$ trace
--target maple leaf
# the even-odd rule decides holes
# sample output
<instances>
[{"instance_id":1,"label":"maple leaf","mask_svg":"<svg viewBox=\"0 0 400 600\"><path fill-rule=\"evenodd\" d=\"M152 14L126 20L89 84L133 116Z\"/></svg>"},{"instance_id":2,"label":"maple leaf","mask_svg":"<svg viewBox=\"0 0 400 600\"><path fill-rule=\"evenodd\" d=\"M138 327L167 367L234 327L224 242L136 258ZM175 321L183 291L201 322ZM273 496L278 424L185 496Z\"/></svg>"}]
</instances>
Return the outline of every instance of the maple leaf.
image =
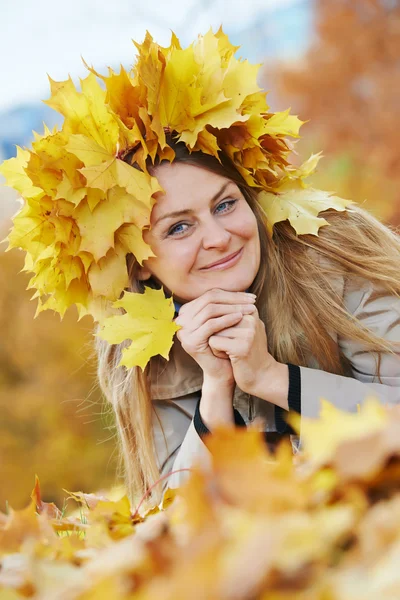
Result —
<instances>
[{"instance_id":1,"label":"maple leaf","mask_svg":"<svg viewBox=\"0 0 400 600\"><path fill-rule=\"evenodd\" d=\"M304 508L307 502L307 488L296 481L291 449L288 441L282 442L279 447L277 461L273 460L267 449L261 432L254 429L242 429L229 427L222 424L214 428L213 435L206 438L205 443L213 458L213 467L218 484L225 498L235 505L243 507L248 510L263 513L279 513L283 511L298 508ZM238 478L243 485L237 485Z\"/></svg>"},{"instance_id":2,"label":"maple leaf","mask_svg":"<svg viewBox=\"0 0 400 600\"><path fill-rule=\"evenodd\" d=\"M305 456L314 469L328 464L343 481L354 479L370 481L372 486L390 457L400 457L400 411L398 406L388 405L384 406L371 394L359 408L359 413L342 412L326 400L322 399L320 415L318 419L302 419L301 426L295 414L289 416L288 420L296 430L301 432ZM394 462L392 474L389 467L386 474L382 474L382 478L397 480L399 473L399 467ZM350 455L352 460L347 460Z\"/></svg>"},{"instance_id":3,"label":"maple leaf","mask_svg":"<svg viewBox=\"0 0 400 600\"><path fill-rule=\"evenodd\" d=\"M211 133L205 130L198 134L197 141L193 149L195 151L199 150L205 153L210 154L214 156L220 161L220 158L218 153L220 149L218 145L217 137Z\"/></svg>"},{"instance_id":4,"label":"maple leaf","mask_svg":"<svg viewBox=\"0 0 400 600\"><path fill-rule=\"evenodd\" d=\"M115 234L115 238L125 250L126 253L133 253L137 261L142 265L144 260L156 256L149 245L144 242L141 229L132 223L133 224L125 224L121 226Z\"/></svg>"},{"instance_id":5,"label":"maple leaf","mask_svg":"<svg viewBox=\"0 0 400 600\"><path fill-rule=\"evenodd\" d=\"M97 72L92 68L87 65L84 60L85 66L93 73L103 81L107 91L106 102L110 108L122 121L126 125L131 123L132 118L137 119L138 115L138 110L141 104L141 90L134 84L134 80L129 75L122 65L120 67L120 74L114 73L110 67L108 76L104 76Z\"/></svg>"},{"instance_id":6,"label":"maple leaf","mask_svg":"<svg viewBox=\"0 0 400 600\"><path fill-rule=\"evenodd\" d=\"M88 288L86 278L72 280L71 284L67 288L60 277L61 284L52 290L52 295L43 299L43 293L39 289L31 299L38 297L38 306L34 317L36 318L39 314L45 310L52 310L59 313L63 317L66 311L72 304L76 304L78 309L83 311L83 314L87 314L84 309L87 309L91 298L90 290ZM50 273L51 269L49 266L48 273Z\"/></svg>"},{"instance_id":7,"label":"maple leaf","mask_svg":"<svg viewBox=\"0 0 400 600\"><path fill-rule=\"evenodd\" d=\"M108 498L102 495L90 493L78 492L71 492L67 489L63 489L68 495L67 500L72 499L81 504L90 510L93 510L100 501L109 502Z\"/></svg>"},{"instance_id":8,"label":"maple leaf","mask_svg":"<svg viewBox=\"0 0 400 600\"><path fill-rule=\"evenodd\" d=\"M278 135L285 136L298 137L300 127L307 122L305 121L301 121L296 115L289 115L290 108L285 111L275 113L262 121L262 130L258 132L250 129L250 132L257 137L264 134L267 134L273 137Z\"/></svg>"},{"instance_id":9,"label":"maple leaf","mask_svg":"<svg viewBox=\"0 0 400 600\"><path fill-rule=\"evenodd\" d=\"M91 72L87 78L80 80L82 92L77 91L71 78L65 81L57 82L49 78L51 89L51 98L44 103L63 115L65 119L63 127L63 131L74 134L83 134L91 138L110 153L114 154L119 137L118 126L112 114L105 103L106 92L101 87Z\"/></svg>"},{"instance_id":10,"label":"maple leaf","mask_svg":"<svg viewBox=\"0 0 400 600\"><path fill-rule=\"evenodd\" d=\"M325 398L321 398L321 409L318 419L301 418L301 433L302 443L309 459L316 465L321 465L327 464L334 460L335 455L340 445L348 440L358 440L383 430L388 423L388 413L385 408L372 396L366 399L358 413L345 412L337 408Z\"/></svg>"},{"instance_id":11,"label":"maple leaf","mask_svg":"<svg viewBox=\"0 0 400 600\"><path fill-rule=\"evenodd\" d=\"M41 524L38 520L36 514L36 503L33 498L30 503L26 508L16 511L10 508L8 517L4 525L0 530L0 556L10 552L17 552L24 540L30 537L40 538L42 534L42 529Z\"/></svg>"},{"instance_id":12,"label":"maple leaf","mask_svg":"<svg viewBox=\"0 0 400 600\"><path fill-rule=\"evenodd\" d=\"M108 299L114 301L120 296L122 290L129 286L129 276L126 268L125 251L119 245L114 249L110 249L106 256L100 259L97 263L93 262L88 271L88 277L91 289L94 295L99 296L103 296Z\"/></svg>"},{"instance_id":13,"label":"maple leaf","mask_svg":"<svg viewBox=\"0 0 400 600\"><path fill-rule=\"evenodd\" d=\"M173 129L179 124L180 129L191 129L195 122L190 109L193 103L193 97L196 92L196 88L192 91L196 73L200 65L196 62L193 51L193 47L189 46L186 50L178 49L171 53L168 63L164 69L160 89L160 93L162 100L160 114L160 121ZM185 117L182 123L182 115Z\"/></svg>"},{"instance_id":14,"label":"maple leaf","mask_svg":"<svg viewBox=\"0 0 400 600\"><path fill-rule=\"evenodd\" d=\"M125 188L128 193L133 195L138 200L150 207L154 204L153 194L163 190L155 177L151 177L145 173L137 170L120 159L113 157L106 161L91 167L83 168L79 170L87 178L87 185L92 188L96 188L106 192L115 186Z\"/></svg>"},{"instance_id":15,"label":"maple leaf","mask_svg":"<svg viewBox=\"0 0 400 600\"><path fill-rule=\"evenodd\" d=\"M87 167L98 165L114 157L106 148L98 143L93 139L81 134L74 134L70 136L66 145L66 149L73 155L79 158L83 163Z\"/></svg>"},{"instance_id":16,"label":"maple leaf","mask_svg":"<svg viewBox=\"0 0 400 600\"><path fill-rule=\"evenodd\" d=\"M296 168L295 167L287 166L284 178L283 177L279 186L279 191L285 191L287 184L290 190L294 185L289 181L296 181L297 185L299 185L305 188L310 186L303 181L314 173L318 164L322 157L322 152L320 152L315 154L311 154L309 158L303 162L301 166Z\"/></svg>"},{"instance_id":17,"label":"maple leaf","mask_svg":"<svg viewBox=\"0 0 400 600\"><path fill-rule=\"evenodd\" d=\"M116 187L109 191L105 199L98 203L92 211L85 200L74 210L81 237L80 250L92 254L96 261L105 256L110 248L114 248L116 232L125 224L134 224L140 233L128 246L129 252L138 253L138 256L151 256L152 252L150 248L141 237L141 230L150 225L150 208L127 193L124 189Z\"/></svg>"},{"instance_id":18,"label":"maple leaf","mask_svg":"<svg viewBox=\"0 0 400 600\"><path fill-rule=\"evenodd\" d=\"M207 527L211 526L214 527L218 526L218 516L213 505L209 489L207 485L207 475L197 468L193 468L190 478L178 489L173 489L174 497L178 497L179 501L171 506L168 512L172 523L176 524L184 524L189 535L194 537ZM172 491L167 487L165 494L169 494Z\"/></svg>"},{"instance_id":19,"label":"maple leaf","mask_svg":"<svg viewBox=\"0 0 400 600\"><path fill-rule=\"evenodd\" d=\"M6 185L15 189L25 198L31 198L41 196L45 193L40 187L35 186L30 178L27 174L25 168L26 168L30 157L30 153L28 150L24 150L17 146L17 156L3 162L0 166L0 172L6 179Z\"/></svg>"},{"instance_id":20,"label":"maple leaf","mask_svg":"<svg viewBox=\"0 0 400 600\"><path fill-rule=\"evenodd\" d=\"M151 36L147 36L146 43L138 47L140 54L137 69L140 79L147 87L148 110L153 116L152 129L159 135L161 148L165 145L162 126L169 127L180 133L180 139L191 148L195 146L198 135L208 125L221 129L248 118L248 114L241 114L240 108L247 95L251 95L260 91L255 77L260 65L251 65L246 61L238 61L233 55L237 48L231 45L222 31L215 35L210 31L184 50L171 41L171 47L157 50L158 46L153 42Z\"/></svg>"},{"instance_id":21,"label":"maple leaf","mask_svg":"<svg viewBox=\"0 0 400 600\"><path fill-rule=\"evenodd\" d=\"M37 512L40 514L44 513L47 517L56 518L60 518L62 514L59 508L53 503L47 503L42 500L41 495L40 483L39 479L37 475L35 475L35 484L31 494L31 498L35 503Z\"/></svg>"},{"instance_id":22,"label":"maple leaf","mask_svg":"<svg viewBox=\"0 0 400 600\"><path fill-rule=\"evenodd\" d=\"M118 344L127 339L131 341L130 345L122 350L122 358L119 364L127 367L140 366L143 370L150 358L159 354L167 359L173 342L173 336L180 327L173 322L174 308L172 298L166 298L162 289L156 290L147 287L144 294L125 292L123 298L112 304L116 308L124 308L126 314L107 317L101 325L101 329L96 335L112 344Z\"/></svg>"},{"instance_id":23,"label":"maple leaf","mask_svg":"<svg viewBox=\"0 0 400 600\"><path fill-rule=\"evenodd\" d=\"M346 207L354 203L353 201L344 199L333 195L333 192L318 190L311 188L303 189L295 187L286 191L279 191L275 193L261 191L258 196L258 200L267 217L268 225L271 234L275 223L288 219L290 223L298 235L310 233L311 234L318 235L319 228L328 224L325 218L316 216L322 211L330 209L334 209L338 211L344 211Z\"/></svg>"},{"instance_id":24,"label":"maple leaf","mask_svg":"<svg viewBox=\"0 0 400 600\"><path fill-rule=\"evenodd\" d=\"M83 186L76 188L74 187L72 182L67 174L63 172L63 176L61 181L58 185L56 189L56 194L55 199L68 199L68 201L77 206L81 201L87 194L87 189Z\"/></svg>"}]
</instances>

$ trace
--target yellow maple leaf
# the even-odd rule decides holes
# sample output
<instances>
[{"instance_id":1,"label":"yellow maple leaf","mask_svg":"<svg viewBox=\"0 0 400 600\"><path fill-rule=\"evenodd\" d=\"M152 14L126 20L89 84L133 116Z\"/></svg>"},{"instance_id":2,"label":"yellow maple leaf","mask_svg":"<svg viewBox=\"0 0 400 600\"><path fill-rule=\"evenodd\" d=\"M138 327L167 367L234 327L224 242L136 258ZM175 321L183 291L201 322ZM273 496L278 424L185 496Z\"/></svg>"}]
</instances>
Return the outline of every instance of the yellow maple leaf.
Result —
<instances>
[{"instance_id":1,"label":"yellow maple leaf","mask_svg":"<svg viewBox=\"0 0 400 600\"><path fill-rule=\"evenodd\" d=\"M133 195L138 200L150 207L154 204L153 194L158 191L164 191L155 177L151 177L146 173L136 170L131 166L119 159L113 157L108 160L92 166L80 169L80 172L86 177L88 186L92 188L97 188L105 192L115 186L125 188L128 193Z\"/></svg>"},{"instance_id":2,"label":"yellow maple leaf","mask_svg":"<svg viewBox=\"0 0 400 600\"><path fill-rule=\"evenodd\" d=\"M322 152L320 152L315 154L311 154L307 160L303 162L301 166L297 168L295 168L288 166L286 169L286 176L282 180L282 182L279 187L279 191L284 191L287 184L288 186L293 185L285 183L288 180L298 180L298 183L304 187L309 187L303 180L309 177L313 173L314 173L319 162L322 157Z\"/></svg>"},{"instance_id":3,"label":"yellow maple leaf","mask_svg":"<svg viewBox=\"0 0 400 600\"><path fill-rule=\"evenodd\" d=\"M160 104L160 120L172 129L176 128L179 123L181 129L191 129L194 123L194 119L191 115L192 94L191 89L195 80L195 75L200 66L195 60L192 45L183 50L179 49L172 53L165 69L161 83L160 90L162 101ZM182 124L182 116L185 115L185 120Z\"/></svg>"},{"instance_id":4,"label":"yellow maple leaf","mask_svg":"<svg viewBox=\"0 0 400 600\"><path fill-rule=\"evenodd\" d=\"M88 277L91 289L94 295L99 296L103 296L108 299L114 301L118 299L123 289L129 285L129 278L126 266L125 253L122 247L116 246L115 251L112 247L105 257L101 258L97 263L93 262L90 267L88 273Z\"/></svg>"},{"instance_id":5,"label":"yellow maple leaf","mask_svg":"<svg viewBox=\"0 0 400 600\"><path fill-rule=\"evenodd\" d=\"M141 229L134 223L122 225L115 234L115 238L116 242L120 243L126 252L127 253L132 253L141 266L143 265L143 261L148 259L148 258L156 256L149 245L144 242Z\"/></svg>"},{"instance_id":6,"label":"yellow maple leaf","mask_svg":"<svg viewBox=\"0 0 400 600\"><path fill-rule=\"evenodd\" d=\"M24 541L29 538L33 538L40 539L42 534L41 523L36 517L36 504L34 499L31 499L29 505L20 510L15 510L10 507L9 512L5 521L4 527L0 528L0 558L8 553L20 551L20 547Z\"/></svg>"},{"instance_id":7,"label":"yellow maple leaf","mask_svg":"<svg viewBox=\"0 0 400 600\"><path fill-rule=\"evenodd\" d=\"M38 155L32 152L25 171L35 185L42 188L42 189L48 197L53 197L54 193L62 179L62 175L61 171L55 169L49 168L43 163Z\"/></svg>"},{"instance_id":8,"label":"yellow maple leaf","mask_svg":"<svg viewBox=\"0 0 400 600\"><path fill-rule=\"evenodd\" d=\"M105 148L94 140L82 134L72 134L69 138L66 148L69 152L79 158L83 162L86 167L97 165L113 158L113 155Z\"/></svg>"},{"instance_id":9,"label":"yellow maple leaf","mask_svg":"<svg viewBox=\"0 0 400 600\"><path fill-rule=\"evenodd\" d=\"M329 463L334 457L339 446L345 441L360 439L383 429L389 421L389 414L376 398L371 396L366 399L358 413L352 413L338 409L325 398L321 398L321 408L319 418L315 419L301 417L301 437L305 452L315 465L321 465Z\"/></svg>"},{"instance_id":10,"label":"yellow maple leaf","mask_svg":"<svg viewBox=\"0 0 400 600\"><path fill-rule=\"evenodd\" d=\"M197 141L193 149L195 151L201 150L204 153L210 154L216 157L220 162L219 152L220 150L216 136L206 130L204 130L198 134Z\"/></svg>"},{"instance_id":11,"label":"yellow maple leaf","mask_svg":"<svg viewBox=\"0 0 400 600\"><path fill-rule=\"evenodd\" d=\"M135 86L134 81L121 64L119 74L113 72L111 68L109 70L109 76L103 76L96 72L86 65L88 69L92 71L96 75L103 80L107 91L106 102L114 113L119 116L126 126L133 114L135 119L138 115L138 109L140 105L140 90L138 86Z\"/></svg>"},{"instance_id":12,"label":"yellow maple leaf","mask_svg":"<svg viewBox=\"0 0 400 600\"><path fill-rule=\"evenodd\" d=\"M290 223L298 235L310 233L318 236L318 231L321 226L329 225L325 218L316 216L322 211L329 209L334 209L338 211L344 211L347 206L354 203L353 201L340 198L331 192L310 188L304 189L295 188L287 191L274 193L261 191L258 196L258 200L267 217L269 230L271 234L275 223L288 219Z\"/></svg>"},{"instance_id":13,"label":"yellow maple leaf","mask_svg":"<svg viewBox=\"0 0 400 600\"><path fill-rule=\"evenodd\" d=\"M86 278L82 277L81 279L73 279L66 290L65 283L61 278L61 284L52 290L52 295L44 300L40 297L41 293L39 289L32 298L38 297L38 306L34 318L36 318L39 314L45 310L52 310L58 312L63 317L66 311L72 304L76 304L79 311L87 307L91 296L88 287ZM50 267L47 271L50 272Z\"/></svg>"},{"instance_id":14,"label":"yellow maple leaf","mask_svg":"<svg viewBox=\"0 0 400 600\"><path fill-rule=\"evenodd\" d=\"M46 248L41 254L36 263L34 271L35 275L31 279L28 285L27 289L36 288L40 293L45 294L52 293L54 287L60 289L61 287L68 289L72 281L76 279L81 280L84 274L84 268L81 259L55 249L56 245L53 245Z\"/></svg>"},{"instance_id":15,"label":"yellow maple leaf","mask_svg":"<svg viewBox=\"0 0 400 600\"><path fill-rule=\"evenodd\" d=\"M269 117L264 123L263 133L268 134L272 136L277 135L289 135L293 137L299 137L299 128L307 121L301 121L296 115L289 115L290 108L285 111L278 112Z\"/></svg>"},{"instance_id":16,"label":"yellow maple leaf","mask_svg":"<svg viewBox=\"0 0 400 600\"><path fill-rule=\"evenodd\" d=\"M121 188L116 187L108 191L105 199L98 203L92 211L86 201L81 202L74 212L81 236L80 250L91 253L96 261L105 256L109 249L114 247L115 234L124 224L135 223L140 234L127 251L135 253L136 258L144 256L148 258L152 253L150 248L141 237L141 230L150 224L150 208L141 202Z\"/></svg>"},{"instance_id":17,"label":"yellow maple leaf","mask_svg":"<svg viewBox=\"0 0 400 600\"><path fill-rule=\"evenodd\" d=\"M138 47L140 55L136 70L140 81L147 87L148 112L154 117L150 128L157 134L162 149L165 144L163 125L181 133L181 138L191 149L195 146L198 134L205 130L206 124L221 129L229 127L234 123L248 120L248 114L241 114L240 107L247 96L261 91L255 79L260 65L251 65L246 61L241 61L232 56L237 48L231 45L227 37L220 31L215 36L211 30L184 50L172 38L170 48L161 48L153 42L151 36L146 36L145 43Z\"/></svg>"},{"instance_id":18,"label":"yellow maple leaf","mask_svg":"<svg viewBox=\"0 0 400 600\"><path fill-rule=\"evenodd\" d=\"M62 181L58 185L56 189L56 193L55 198L57 200L62 199L60 200L68 199L69 202L75 205L79 205L79 204L87 194L87 190L84 186L75 188L67 173L63 173Z\"/></svg>"},{"instance_id":19,"label":"yellow maple leaf","mask_svg":"<svg viewBox=\"0 0 400 600\"><path fill-rule=\"evenodd\" d=\"M3 162L0 166L0 172L6 179L6 185L12 187L20 193L24 198L28 198L42 196L44 193L43 189L34 185L25 170L30 157L30 153L28 150L24 150L17 146L17 156Z\"/></svg>"},{"instance_id":20,"label":"yellow maple leaf","mask_svg":"<svg viewBox=\"0 0 400 600\"><path fill-rule=\"evenodd\" d=\"M143 370L151 357L159 354L167 359L173 342L173 337L179 326L173 321L174 309L172 298L165 298L164 291L146 288L144 294L125 292L123 298L113 303L114 308L123 308L127 312L122 315L116 315L105 318L97 335L112 344L118 344L127 339L132 340L131 344L122 350L122 358L119 364L127 367L140 366Z\"/></svg>"},{"instance_id":21,"label":"yellow maple leaf","mask_svg":"<svg viewBox=\"0 0 400 600\"><path fill-rule=\"evenodd\" d=\"M71 78L65 81L57 82L49 78L51 89L51 98L44 103L62 114L65 118L62 131L72 134L82 134L88 136L111 153L115 153L119 137L118 125L105 102L106 93L97 81L95 75L90 73L88 77L81 81L82 92L77 91Z\"/></svg>"}]
</instances>

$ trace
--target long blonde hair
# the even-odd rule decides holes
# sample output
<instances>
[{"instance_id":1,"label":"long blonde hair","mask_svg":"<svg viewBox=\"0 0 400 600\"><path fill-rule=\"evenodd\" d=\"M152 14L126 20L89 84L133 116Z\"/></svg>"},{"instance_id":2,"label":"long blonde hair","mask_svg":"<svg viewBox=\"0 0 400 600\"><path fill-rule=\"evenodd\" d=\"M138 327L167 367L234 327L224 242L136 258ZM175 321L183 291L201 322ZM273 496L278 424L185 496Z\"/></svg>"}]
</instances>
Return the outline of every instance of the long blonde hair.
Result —
<instances>
[{"instance_id":1,"label":"long blonde hair","mask_svg":"<svg viewBox=\"0 0 400 600\"><path fill-rule=\"evenodd\" d=\"M320 229L317 236L310 234L298 236L288 221L275 224L272 240L267 233L265 216L257 201L257 191L246 184L238 172L226 157L221 157L221 163L211 156L198 152L189 153L184 143L174 143L169 136L168 142L176 153L175 161L185 162L219 174L235 181L255 214L258 225L261 247L261 265L250 290L257 295L257 308L266 328L269 351L278 362L307 366L307 360L312 354L324 371L341 375L351 375L350 365L329 332L334 332L347 339L362 342L366 350L379 354L378 375L382 352L396 353L391 343L376 336L346 311L332 284L334 280L351 274L376 284L376 294L400 296L400 237L397 231L379 222L373 215L356 205L342 212L329 209L319 214L330 223ZM149 386L151 360L143 373L140 368L118 367L122 349L128 342L112 346L95 335L95 346L98 362L98 378L100 386L113 411L120 453L119 472L124 477L126 489L131 502L135 505L159 477L152 431L153 407ZM131 254L126 258L130 275L130 291L142 292L145 284L137 278L137 263ZM143 506L151 506L161 501L162 485L158 484L148 494ZM323 268L318 259L324 260Z\"/></svg>"}]
</instances>

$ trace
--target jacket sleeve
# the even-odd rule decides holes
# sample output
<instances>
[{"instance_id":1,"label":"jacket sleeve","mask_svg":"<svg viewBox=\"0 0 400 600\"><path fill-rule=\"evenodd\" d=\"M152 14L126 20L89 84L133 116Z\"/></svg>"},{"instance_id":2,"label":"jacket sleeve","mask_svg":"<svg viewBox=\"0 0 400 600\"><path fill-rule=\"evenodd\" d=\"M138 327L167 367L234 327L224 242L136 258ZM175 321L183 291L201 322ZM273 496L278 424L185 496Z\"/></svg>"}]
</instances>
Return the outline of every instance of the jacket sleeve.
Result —
<instances>
[{"instance_id":1,"label":"jacket sleeve","mask_svg":"<svg viewBox=\"0 0 400 600\"><path fill-rule=\"evenodd\" d=\"M357 405L362 404L368 396L374 396L382 403L400 403L400 299L380 288L376 288L371 282L364 280L364 284L344 294L344 303L347 309L351 313L365 326L375 334L391 342L397 342L397 354L381 352L380 382L377 374L378 354L365 349L361 343L338 337L338 344L343 353L350 361L353 377L342 376L307 367L300 367L301 387L301 416L316 418L320 412L320 399L324 398L339 408L351 412L357 411Z\"/></svg>"},{"instance_id":2,"label":"jacket sleeve","mask_svg":"<svg viewBox=\"0 0 400 600\"><path fill-rule=\"evenodd\" d=\"M198 462L206 466L210 463L211 454L195 429L193 419L198 401L202 392L198 391L172 400L153 400L153 434L158 466L160 470L160 477L179 469L188 469L192 467ZM163 481L163 490L168 487L173 488L180 487L188 478L191 472L183 471L170 476Z\"/></svg>"},{"instance_id":3,"label":"jacket sleeve","mask_svg":"<svg viewBox=\"0 0 400 600\"><path fill-rule=\"evenodd\" d=\"M201 395L201 390L172 400L154 400L153 431L158 464L161 477L172 471L191 468L198 463L207 468L211 465L211 455L204 442L204 437L211 433L201 418L199 407ZM190 471L183 471L171 475L163 481L163 489L179 487L190 475ZM233 409L234 413L235 424L239 426L247 426L237 409ZM163 427L164 433L161 428L160 421Z\"/></svg>"}]
</instances>

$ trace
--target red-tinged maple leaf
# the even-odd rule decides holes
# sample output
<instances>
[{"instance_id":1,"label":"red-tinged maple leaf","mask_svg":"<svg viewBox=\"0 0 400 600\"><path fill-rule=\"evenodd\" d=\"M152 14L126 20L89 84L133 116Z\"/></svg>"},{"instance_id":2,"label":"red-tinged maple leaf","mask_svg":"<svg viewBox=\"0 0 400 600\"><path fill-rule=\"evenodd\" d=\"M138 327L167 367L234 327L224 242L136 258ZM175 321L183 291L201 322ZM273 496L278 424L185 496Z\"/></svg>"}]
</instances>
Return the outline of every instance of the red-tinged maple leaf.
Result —
<instances>
[{"instance_id":1,"label":"red-tinged maple leaf","mask_svg":"<svg viewBox=\"0 0 400 600\"><path fill-rule=\"evenodd\" d=\"M39 476L35 475L35 485L30 496L35 503L37 512L40 514L43 514L50 518L61 518L62 514L61 510L53 503L47 503L41 500L41 495L40 482L38 477Z\"/></svg>"},{"instance_id":2,"label":"red-tinged maple leaf","mask_svg":"<svg viewBox=\"0 0 400 600\"><path fill-rule=\"evenodd\" d=\"M39 539L43 536L52 537L56 535L46 520L40 519L36 513L36 504L34 500L31 500L30 504L25 508L21 510L15 511L11 508L6 520L3 519L3 524L0 530L0 555L12 552L18 552L22 543L29 538L34 538Z\"/></svg>"},{"instance_id":3,"label":"red-tinged maple leaf","mask_svg":"<svg viewBox=\"0 0 400 600\"><path fill-rule=\"evenodd\" d=\"M100 501L109 502L109 499L104 496L91 493L77 492L71 492L65 489L62 489L70 496L66 499L73 499L90 510L94 509Z\"/></svg>"},{"instance_id":4,"label":"red-tinged maple leaf","mask_svg":"<svg viewBox=\"0 0 400 600\"><path fill-rule=\"evenodd\" d=\"M261 432L254 429L240 429L221 425L213 431L213 436L208 436L205 442L213 457L213 467L215 483L223 499L227 502L251 511L263 513L280 513L292 509L304 509L308 504L309 491L306 484L300 481L296 476L291 447L288 441L282 442L279 447L275 459L270 455L267 449Z\"/></svg>"}]
</instances>

